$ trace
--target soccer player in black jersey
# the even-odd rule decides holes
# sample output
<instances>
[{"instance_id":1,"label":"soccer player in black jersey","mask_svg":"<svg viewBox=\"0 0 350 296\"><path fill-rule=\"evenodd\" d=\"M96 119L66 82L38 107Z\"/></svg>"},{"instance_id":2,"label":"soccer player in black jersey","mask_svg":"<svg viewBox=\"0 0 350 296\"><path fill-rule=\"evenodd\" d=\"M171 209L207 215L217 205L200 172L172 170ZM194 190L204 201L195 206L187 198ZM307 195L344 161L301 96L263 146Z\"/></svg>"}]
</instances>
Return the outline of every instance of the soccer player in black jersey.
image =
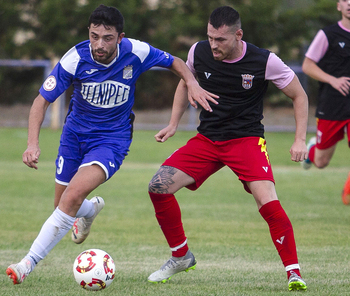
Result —
<instances>
[{"instance_id":1,"label":"soccer player in black jersey","mask_svg":"<svg viewBox=\"0 0 350 296\"><path fill-rule=\"evenodd\" d=\"M317 107L316 111L317 125L316 137L312 137L308 143L309 157L302 164L305 169L309 169L313 163L317 168L323 168L328 165L335 151L337 143L344 138L344 134L347 133L348 143L350 147L350 0L338 0L337 5L337 9L341 12L342 16L341 20L337 23L320 30L315 37L306 53L302 68L305 73L320 82ZM344 187L342 195L342 200L345 205L350 204L350 172Z\"/></svg>"},{"instance_id":2,"label":"soccer player in black jersey","mask_svg":"<svg viewBox=\"0 0 350 296\"><path fill-rule=\"evenodd\" d=\"M260 213L268 224L273 242L279 254L287 272L289 290L307 290L307 285L301 277L292 225L281 205L276 194L273 175L264 137L264 128L261 122L263 115L263 99L269 79L293 101L296 124L295 140L290 149L291 159L297 162L305 160L307 156L306 138L308 107L308 99L295 73L274 54L264 49L259 48L242 40L243 33L238 12L231 7L225 6L212 11L207 28L208 40L195 43L189 51L187 64L198 79L204 89L219 96L216 102L210 101L211 113L203 109L200 114L200 123L197 135L189 140L187 144L173 153L164 163L149 183L149 194L154 206L157 219L172 252L172 256L160 269L149 276L149 282L165 282L173 275L179 272L196 268L196 261L188 246L181 219L181 212L174 195L178 190L184 187L195 191L210 175L227 165L238 177L247 192L253 194ZM186 85L181 80L175 94L171 119L169 125L154 136L158 142L163 142L175 134L180 119L188 105ZM195 102L190 99L190 103L195 107Z\"/></svg>"}]
</instances>

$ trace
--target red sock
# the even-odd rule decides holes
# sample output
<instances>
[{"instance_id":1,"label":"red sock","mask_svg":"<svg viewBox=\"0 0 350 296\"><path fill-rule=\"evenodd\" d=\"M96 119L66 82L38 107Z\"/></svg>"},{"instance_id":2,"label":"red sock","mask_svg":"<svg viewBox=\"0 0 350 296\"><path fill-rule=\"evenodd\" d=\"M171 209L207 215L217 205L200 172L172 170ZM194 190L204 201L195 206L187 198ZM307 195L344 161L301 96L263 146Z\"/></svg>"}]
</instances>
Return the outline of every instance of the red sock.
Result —
<instances>
[{"instance_id":1,"label":"red sock","mask_svg":"<svg viewBox=\"0 0 350 296\"><path fill-rule=\"evenodd\" d=\"M152 202L155 209L156 217L166 239L172 251L172 256L176 257L180 257L185 256L188 250L187 239L185 235L181 219L181 213L180 208L176 199L173 194L157 194L149 192L150 197Z\"/></svg>"},{"instance_id":2,"label":"red sock","mask_svg":"<svg viewBox=\"0 0 350 296\"><path fill-rule=\"evenodd\" d=\"M259 211L262 216L266 221L268 223L272 240L288 273L288 278L292 270L300 276L299 269L297 254L294 236L293 229L292 225L289 219L278 200L276 200L268 203L261 207Z\"/></svg>"},{"instance_id":3,"label":"red sock","mask_svg":"<svg viewBox=\"0 0 350 296\"><path fill-rule=\"evenodd\" d=\"M315 150L316 146L317 145L313 145L310 149L308 153L308 157L311 162L314 163Z\"/></svg>"}]
</instances>

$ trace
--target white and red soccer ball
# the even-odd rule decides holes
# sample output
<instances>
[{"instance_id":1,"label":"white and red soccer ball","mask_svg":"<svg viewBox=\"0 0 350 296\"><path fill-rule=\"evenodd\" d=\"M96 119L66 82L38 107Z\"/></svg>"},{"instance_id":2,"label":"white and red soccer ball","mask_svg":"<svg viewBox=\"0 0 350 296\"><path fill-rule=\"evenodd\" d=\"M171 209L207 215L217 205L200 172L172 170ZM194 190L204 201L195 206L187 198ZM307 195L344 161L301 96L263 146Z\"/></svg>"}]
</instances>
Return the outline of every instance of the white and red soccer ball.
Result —
<instances>
[{"instance_id":1,"label":"white and red soccer ball","mask_svg":"<svg viewBox=\"0 0 350 296\"><path fill-rule=\"evenodd\" d=\"M115 266L114 262L112 258L109 254L102 250L98 249L90 249L85 251L78 255L74 262L73 267L73 272L76 282L83 288L87 290L101 290L107 288L111 284L114 279L115 273Z\"/></svg>"}]
</instances>

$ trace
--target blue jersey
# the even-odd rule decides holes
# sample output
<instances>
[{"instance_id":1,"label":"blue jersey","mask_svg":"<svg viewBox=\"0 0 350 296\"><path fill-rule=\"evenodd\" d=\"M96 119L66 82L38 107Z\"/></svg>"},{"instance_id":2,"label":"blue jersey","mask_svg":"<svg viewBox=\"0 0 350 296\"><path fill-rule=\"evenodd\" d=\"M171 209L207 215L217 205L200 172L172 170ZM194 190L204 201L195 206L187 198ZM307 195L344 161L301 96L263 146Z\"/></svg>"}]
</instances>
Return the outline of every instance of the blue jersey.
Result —
<instances>
[{"instance_id":1,"label":"blue jersey","mask_svg":"<svg viewBox=\"0 0 350 296\"><path fill-rule=\"evenodd\" d=\"M66 120L65 126L78 134L103 136L107 135L116 139L131 139L133 113L132 108L134 102L135 82L141 74L154 66L171 67L174 59L170 54L155 48L144 42L124 37L118 47L117 57L107 65L96 62L92 57L90 41L81 42L66 53L55 67L40 89L40 94L48 101L52 103L73 83L74 89Z\"/></svg>"}]
</instances>

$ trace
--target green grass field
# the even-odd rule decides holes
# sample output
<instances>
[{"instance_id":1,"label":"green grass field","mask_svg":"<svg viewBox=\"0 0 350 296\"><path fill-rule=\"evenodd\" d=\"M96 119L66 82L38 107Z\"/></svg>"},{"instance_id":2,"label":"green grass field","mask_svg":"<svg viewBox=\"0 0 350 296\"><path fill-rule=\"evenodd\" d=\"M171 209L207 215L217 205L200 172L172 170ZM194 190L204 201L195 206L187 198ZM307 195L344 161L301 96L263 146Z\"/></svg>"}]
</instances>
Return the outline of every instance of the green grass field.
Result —
<instances>
[{"instance_id":1,"label":"green grass field","mask_svg":"<svg viewBox=\"0 0 350 296\"><path fill-rule=\"evenodd\" d=\"M130 153L121 169L113 178L96 190L94 194L103 196L107 205L95 221L89 238L81 245L75 245L68 234L39 265L21 285L14 286L5 273L7 266L18 261L26 254L42 225L53 210L54 174L54 162L59 141L60 131L43 130L41 136L41 156L38 171L29 169L22 162L22 154L26 147L26 129L0 129L1 152L0 157L0 179L1 197L0 220L0 295L36 295L89 295L93 293L104 295L167 295L289 295L304 292L288 292L287 279L283 266L271 240L267 225L258 212L253 197L245 192L236 176L226 168L213 175L196 193L183 189L176 194L182 210L183 220L190 247L198 262L196 271L175 275L169 283L155 285L147 282L148 275L160 267L170 257L170 251L155 219L153 208L147 193L147 184L163 160L192 136L195 132L179 132L166 143L160 144L154 141L152 131L136 131ZM274 171L279 199L293 224L302 274L308 285L307 295L350 295L349 265L350 243L349 232L349 207L343 205L340 197L342 188L350 169L349 150L345 141L340 142L330 166L322 171L312 168L307 171L302 170L299 164L290 161L289 150L294 135L290 133L266 133L267 145ZM116 277L111 286L102 292L89 292L80 288L73 278L72 265L75 258L79 253L88 248L99 248L109 252L116 264Z\"/></svg>"}]
</instances>

